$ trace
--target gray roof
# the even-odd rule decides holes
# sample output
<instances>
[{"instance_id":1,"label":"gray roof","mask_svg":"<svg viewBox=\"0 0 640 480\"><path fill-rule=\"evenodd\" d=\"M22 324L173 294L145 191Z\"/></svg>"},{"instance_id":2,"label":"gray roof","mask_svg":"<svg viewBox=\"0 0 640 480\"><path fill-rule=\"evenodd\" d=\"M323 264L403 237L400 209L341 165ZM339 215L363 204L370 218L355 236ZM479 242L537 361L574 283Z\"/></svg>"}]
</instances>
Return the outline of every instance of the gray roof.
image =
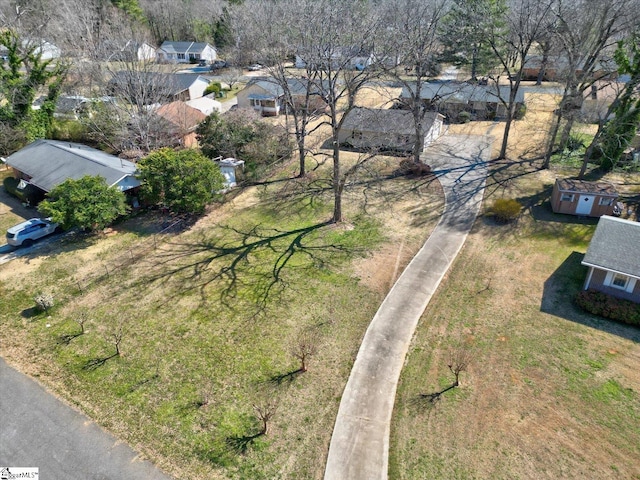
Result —
<instances>
[{"instance_id":1,"label":"gray roof","mask_svg":"<svg viewBox=\"0 0 640 480\"><path fill-rule=\"evenodd\" d=\"M442 81L434 81L432 82L426 82L421 85L420 96L423 100L433 100L452 103L485 102L493 103L500 102L500 98L508 101L510 90L510 86L484 85L460 82ZM415 85L409 90L405 85L401 95L402 98L410 98L411 92L415 92ZM520 87L516 94L516 103L524 103L524 92Z\"/></svg>"},{"instance_id":2,"label":"gray roof","mask_svg":"<svg viewBox=\"0 0 640 480\"><path fill-rule=\"evenodd\" d=\"M640 223L632 221L609 216L601 216L592 239L584 258L581 264L605 270L617 272L635 277L640 278Z\"/></svg>"},{"instance_id":3,"label":"gray roof","mask_svg":"<svg viewBox=\"0 0 640 480\"><path fill-rule=\"evenodd\" d=\"M273 98L280 98L284 93L283 87L272 78L259 77L251 81L247 86L254 85L258 86L267 92ZM288 88L292 95L305 95L307 88L307 84L310 80L295 78L289 78L287 81ZM312 94L320 94L322 90L326 90L328 87L328 82L323 82L320 84L314 82L311 89ZM324 87L321 90L320 86Z\"/></svg>"},{"instance_id":4,"label":"gray roof","mask_svg":"<svg viewBox=\"0 0 640 480\"><path fill-rule=\"evenodd\" d=\"M6 159L8 165L31 177L30 183L48 192L61 183L70 178L79 179L87 175L98 175L104 178L109 186L114 186L126 177L132 177L127 179L127 189L132 188L141 184L134 177L136 170L136 165L131 162L81 144L50 140L37 140L11 155Z\"/></svg>"},{"instance_id":5,"label":"gray roof","mask_svg":"<svg viewBox=\"0 0 640 480\"><path fill-rule=\"evenodd\" d=\"M411 111L398 109L373 109L357 107L349 111L343 123L343 128L349 130L364 131L405 135L415 135L415 127L413 114ZM422 124L423 132L427 132L431 127L437 117L442 115L435 112L426 112Z\"/></svg>"},{"instance_id":6,"label":"gray roof","mask_svg":"<svg viewBox=\"0 0 640 480\"><path fill-rule=\"evenodd\" d=\"M112 88L116 87L126 92L135 91L144 86L148 89L154 88L158 91L166 95L176 95L188 89L200 78L204 81L210 83L206 77L199 74L187 73L165 73L145 71L129 71L125 70L114 73L108 83Z\"/></svg>"},{"instance_id":7,"label":"gray roof","mask_svg":"<svg viewBox=\"0 0 640 480\"><path fill-rule=\"evenodd\" d=\"M164 51L168 53L186 53L184 54L192 53L197 54L202 52L208 45L212 48L208 43L202 42L176 41L164 41L160 47Z\"/></svg>"}]
</instances>

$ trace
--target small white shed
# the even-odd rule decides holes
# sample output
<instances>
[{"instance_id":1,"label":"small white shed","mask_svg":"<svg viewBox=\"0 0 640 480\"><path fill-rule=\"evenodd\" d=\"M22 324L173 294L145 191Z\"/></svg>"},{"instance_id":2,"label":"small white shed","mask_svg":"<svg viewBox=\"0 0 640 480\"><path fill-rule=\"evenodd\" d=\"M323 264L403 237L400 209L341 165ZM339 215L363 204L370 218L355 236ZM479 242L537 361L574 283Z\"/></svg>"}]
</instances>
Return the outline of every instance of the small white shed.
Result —
<instances>
[{"instance_id":1,"label":"small white shed","mask_svg":"<svg viewBox=\"0 0 640 480\"><path fill-rule=\"evenodd\" d=\"M221 172L225 179L224 187L227 189L237 186L237 176L238 169L243 170L244 166L244 161L233 158L225 158L217 162L220 168Z\"/></svg>"}]
</instances>

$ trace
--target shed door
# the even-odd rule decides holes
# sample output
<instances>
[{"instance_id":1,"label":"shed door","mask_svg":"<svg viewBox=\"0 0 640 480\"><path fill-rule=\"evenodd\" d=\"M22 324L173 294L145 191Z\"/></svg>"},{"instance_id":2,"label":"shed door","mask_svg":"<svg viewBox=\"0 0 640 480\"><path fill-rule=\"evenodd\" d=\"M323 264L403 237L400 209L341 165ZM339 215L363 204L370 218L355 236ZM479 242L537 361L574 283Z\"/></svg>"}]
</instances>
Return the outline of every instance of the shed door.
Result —
<instances>
[{"instance_id":1,"label":"shed door","mask_svg":"<svg viewBox=\"0 0 640 480\"><path fill-rule=\"evenodd\" d=\"M576 208L576 215L589 215L591 212L595 196L591 195L580 195L579 197L578 204Z\"/></svg>"}]
</instances>

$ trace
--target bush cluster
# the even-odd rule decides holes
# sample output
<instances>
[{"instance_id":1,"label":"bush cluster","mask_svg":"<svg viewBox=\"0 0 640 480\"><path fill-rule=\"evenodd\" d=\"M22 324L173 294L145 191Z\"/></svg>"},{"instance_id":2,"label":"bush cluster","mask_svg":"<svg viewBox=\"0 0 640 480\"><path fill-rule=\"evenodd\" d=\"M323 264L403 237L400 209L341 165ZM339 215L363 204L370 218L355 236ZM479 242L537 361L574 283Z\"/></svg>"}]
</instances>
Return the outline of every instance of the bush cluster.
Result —
<instances>
[{"instance_id":1,"label":"bush cluster","mask_svg":"<svg viewBox=\"0 0 640 480\"><path fill-rule=\"evenodd\" d=\"M423 176L430 175L432 172L430 166L422 162L417 162L412 159L406 159L401 161L399 167L402 174L406 175L419 176Z\"/></svg>"},{"instance_id":2,"label":"bush cluster","mask_svg":"<svg viewBox=\"0 0 640 480\"><path fill-rule=\"evenodd\" d=\"M34 301L38 310L46 312L54 306L54 299L52 294L48 292L43 292L38 294L34 297Z\"/></svg>"},{"instance_id":3,"label":"bush cluster","mask_svg":"<svg viewBox=\"0 0 640 480\"><path fill-rule=\"evenodd\" d=\"M508 199L502 198L495 201L492 209L492 213L497 221L503 223L507 223L511 222L516 219L519 215L522 209L522 205L518 201L514 199Z\"/></svg>"},{"instance_id":4,"label":"bush cluster","mask_svg":"<svg viewBox=\"0 0 640 480\"><path fill-rule=\"evenodd\" d=\"M595 290L589 290L585 291L580 291L576 296L574 300L575 304L582 309L590 313L609 319L632 325L640 325L640 305L627 300L617 298Z\"/></svg>"}]
</instances>

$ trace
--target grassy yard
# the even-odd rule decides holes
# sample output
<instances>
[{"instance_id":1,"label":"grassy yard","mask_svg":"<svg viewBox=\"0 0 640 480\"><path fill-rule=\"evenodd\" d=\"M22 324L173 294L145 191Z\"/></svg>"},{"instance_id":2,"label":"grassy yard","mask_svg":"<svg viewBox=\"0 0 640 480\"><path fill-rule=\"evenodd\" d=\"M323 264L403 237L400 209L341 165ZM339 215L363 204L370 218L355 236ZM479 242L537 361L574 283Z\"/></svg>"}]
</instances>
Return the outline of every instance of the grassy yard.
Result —
<instances>
[{"instance_id":1,"label":"grassy yard","mask_svg":"<svg viewBox=\"0 0 640 480\"><path fill-rule=\"evenodd\" d=\"M555 171L537 171L534 164L495 164L488 184L486 206L499 197L518 198L527 207L516 225L495 225L489 217L480 218L447 278L431 302L420 323L399 385L392 427L390 474L391 479L442 478L454 479L577 478L640 478L640 377L637 366L640 359L640 329L612 323L581 312L572 305L572 296L580 289L587 270L580 263L597 222L551 213L548 198ZM461 386L445 393L434 405L423 395L442 390L454 381L447 366L452 352L469 351L472 357L468 371L461 374ZM636 177L625 179L632 190L639 184ZM612 175L615 183L625 180Z\"/></svg>"},{"instance_id":2,"label":"grassy yard","mask_svg":"<svg viewBox=\"0 0 640 480\"><path fill-rule=\"evenodd\" d=\"M104 236L70 241L0 267L0 338L7 361L35 377L177 478L194 479L231 478L322 478L325 458L340 397L363 333L395 276L426 239L442 211L442 200L438 182L383 176L392 172L398 159L381 159L376 169L382 177L361 177L346 191L346 222L338 227L324 223L332 214L322 166L305 180L281 180L253 188L214 209L182 233L156 233L171 222L149 215L132 218ZM300 338L311 336L317 348L306 373L298 373L299 363L291 353ZM279 404L268 435L255 437L261 428L253 408L276 398ZM51 291L57 304L49 314L33 312L33 296L40 291Z\"/></svg>"}]
</instances>

